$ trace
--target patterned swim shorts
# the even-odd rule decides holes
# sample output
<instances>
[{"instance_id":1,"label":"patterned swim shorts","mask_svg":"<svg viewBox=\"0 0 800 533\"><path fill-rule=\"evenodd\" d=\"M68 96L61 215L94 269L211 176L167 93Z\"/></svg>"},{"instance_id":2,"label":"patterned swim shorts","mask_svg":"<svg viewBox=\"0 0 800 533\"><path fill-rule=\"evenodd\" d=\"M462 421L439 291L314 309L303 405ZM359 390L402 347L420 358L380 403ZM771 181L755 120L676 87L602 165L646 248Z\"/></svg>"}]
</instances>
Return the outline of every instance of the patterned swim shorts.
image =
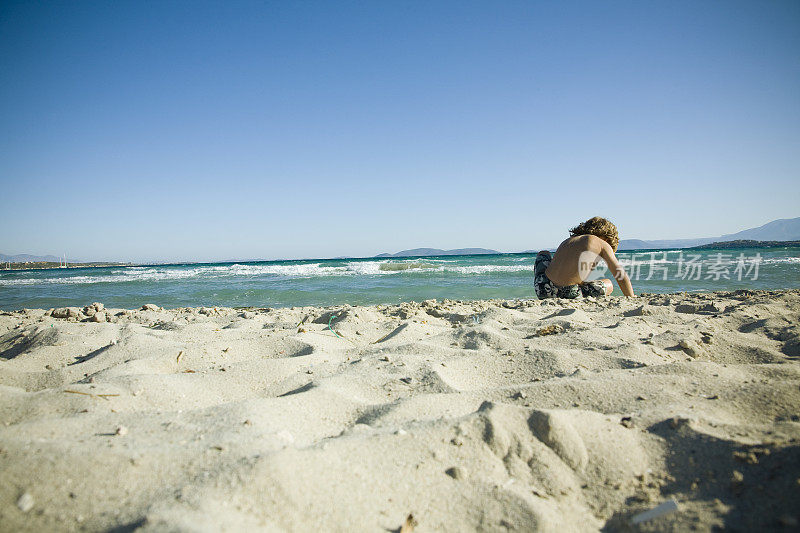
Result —
<instances>
[{"instance_id":1,"label":"patterned swim shorts","mask_svg":"<svg viewBox=\"0 0 800 533\"><path fill-rule=\"evenodd\" d=\"M573 299L581 297L594 296L594 297L605 296L605 284L599 280L561 287L557 286L546 276L545 271L551 263L552 258L549 252L545 252L538 255L535 261L534 274L534 283L536 295L539 299L552 298L564 298Z\"/></svg>"}]
</instances>

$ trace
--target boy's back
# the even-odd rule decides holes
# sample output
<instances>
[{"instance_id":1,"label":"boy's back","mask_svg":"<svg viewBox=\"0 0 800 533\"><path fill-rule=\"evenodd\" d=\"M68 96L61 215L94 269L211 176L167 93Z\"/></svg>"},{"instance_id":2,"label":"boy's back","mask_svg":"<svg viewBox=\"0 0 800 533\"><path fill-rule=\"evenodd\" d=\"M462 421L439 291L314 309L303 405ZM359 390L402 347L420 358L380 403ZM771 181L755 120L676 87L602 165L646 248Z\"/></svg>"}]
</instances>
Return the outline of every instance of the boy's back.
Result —
<instances>
[{"instance_id":1,"label":"boy's back","mask_svg":"<svg viewBox=\"0 0 800 533\"><path fill-rule=\"evenodd\" d=\"M600 259L605 261L624 295L633 297L633 291L628 276L620 265L614 253L619 241L616 227L604 218L594 217L570 230L572 236L562 242L556 251L555 256L551 258L548 251L541 251L537 257L535 269L535 284L537 295L541 298L558 296L559 297L573 298L581 296L599 296L611 294L613 287L611 281L607 279L590 282L585 281Z\"/></svg>"},{"instance_id":2,"label":"boy's back","mask_svg":"<svg viewBox=\"0 0 800 533\"><path fill-rule=\"evenodd\" d=\"M593 235L579 235L564 240L556 250L554 259L546 270L547 277L558 286L563 286L584 283L589 272L594 269L599 259L602 248L602 239Z\"/></svg>"}]
</instances>

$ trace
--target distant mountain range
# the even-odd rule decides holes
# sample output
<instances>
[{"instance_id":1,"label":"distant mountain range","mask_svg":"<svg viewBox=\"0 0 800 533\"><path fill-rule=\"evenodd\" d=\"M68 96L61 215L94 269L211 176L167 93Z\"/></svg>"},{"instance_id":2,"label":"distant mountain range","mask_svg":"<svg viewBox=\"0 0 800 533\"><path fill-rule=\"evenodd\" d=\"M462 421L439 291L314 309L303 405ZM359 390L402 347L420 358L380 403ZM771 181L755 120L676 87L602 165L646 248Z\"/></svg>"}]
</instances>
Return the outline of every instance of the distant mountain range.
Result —
<instances>
[{"instance_id":1,"label":"distant mountain range","mask_svg":"<svg viewBox=\"0 0 800 533\"><path fill-rule=\"evenodd\" d=\"M375 256L380 258L393 257L429 256L463 255L497 254L501 253L495 250L480 248L468 248L447 250L432 248L418 248L416 249L404 250L393 254L387 253L382 253Z\"/></svg>"},{"instance_id":2,"label":"distant mountain range","mask_svg":"<svg viewBox=\"0 0 800 533\"><path fill-rule=\"evenodd\" d=\"M0 254L0 262L9 262L13 263L24 262L58 262L64 259L52 255L38 256L27 254L8 255Z\"/></svg>"},{"instance_id":3,"label":"distant mountain range","mask_svg":"<svg viewBox=\"0 0 800 533\"><path fill-rule=\"evenodd\" d=\"M648 240L626 239L620 241L619 250L665 249L674 248L687 248L729 241L795 241L800 240L800 217L789 219L781 219L773 221L756 228L747 229L735 233L714 237L687 239ZM433 248L418 248L398 252L394 254L384 253L374 256L380 258L419 256L496 254L500 252L494 250L481 248L467 248L451 250L445 250ZM526 250L521 253L536 253L538 250Z\"/></svg>"},{"instance_id":4,"label":"distant mountain range","mask_svg":"<svg viewBox=\"0 0 800 533\"><path fill-rule=\"evenodd\" d=\"M626 239L620 241L619 250L665 249L676 248L688 248L723 242L740 240L761 241L800 241L800 217L776 220L755 228L746 229L735 233L714 237L687 239L648 240ZM495 250L482 248L466 248L446 250L434 248L416 248L393 253L381 253L374 257L381 258L424 256L470 255L491 254L502 253ZM18 263L23 262L59 262L61 258L53 255L38 256L29 254L8 255L0 254L0 262ZM535 253L539 250L526 250L521 253ZM68 258L70 264L82 262Z\"/></svg>"},{"instance_id":5,"label":"distant mountain range","mask_svg":"<svg viewBox=\"0 0 800 533\"><path fill-rule=\"evenodd\" d=\"M739 232L715 237L688 239L651 240L625 239L620 241L619 250L661 249L676 248L686 248L721 242L740 240L773 241L789 241L800 240L800 217L789 219L781 219L770 222L759 227L743 230Z\"/></svg>"}]
</instances>

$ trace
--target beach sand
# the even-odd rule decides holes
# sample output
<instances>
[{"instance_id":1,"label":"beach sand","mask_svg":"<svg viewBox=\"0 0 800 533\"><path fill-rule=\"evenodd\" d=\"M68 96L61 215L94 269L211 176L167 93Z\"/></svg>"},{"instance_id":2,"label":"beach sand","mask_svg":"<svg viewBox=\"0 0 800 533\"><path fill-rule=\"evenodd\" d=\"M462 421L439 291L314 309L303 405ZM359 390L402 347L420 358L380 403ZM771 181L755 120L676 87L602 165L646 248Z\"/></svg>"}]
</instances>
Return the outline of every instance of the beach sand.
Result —
<instances>
[{"instance_id":1,"label":"beach sand","mask_svg":"<svg viewBox=\"0 0 800 533\"><path fill-rule=\"evenodd\" d=\"M407 521L417 531L523 531L797 529L800 509L800 291L680 294L582 300L434 301L384 306L237 310L221 308L122 311L94 308L56 312L57 318L41 309L1 313L0 328L0 528L4 531L398 531ZM631 518L672 499L678 509L633 526Z\"/></svg>"}]
</instances>

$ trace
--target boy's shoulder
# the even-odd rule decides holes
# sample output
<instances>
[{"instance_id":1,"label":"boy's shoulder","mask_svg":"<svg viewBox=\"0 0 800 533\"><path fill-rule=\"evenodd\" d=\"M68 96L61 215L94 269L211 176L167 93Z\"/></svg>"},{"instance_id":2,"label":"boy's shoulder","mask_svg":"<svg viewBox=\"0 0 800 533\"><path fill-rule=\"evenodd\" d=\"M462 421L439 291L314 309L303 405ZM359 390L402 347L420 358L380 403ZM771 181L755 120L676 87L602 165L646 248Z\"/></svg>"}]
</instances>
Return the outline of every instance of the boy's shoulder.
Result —
<instances>
[{"instance_id":1,"label":"boy's shoulder","mask_svg":"<svg viewBox=\"0 0 800 533\"><path fill-rule=\"evenodd\" d=\"M582 235L574 236L567 239L561 244L564 245L575 248L579 248L582 250L599 252L603 247L603 245L607 243L601 238L591 234L584 234Z\"/></svg>"}]
</instances>

